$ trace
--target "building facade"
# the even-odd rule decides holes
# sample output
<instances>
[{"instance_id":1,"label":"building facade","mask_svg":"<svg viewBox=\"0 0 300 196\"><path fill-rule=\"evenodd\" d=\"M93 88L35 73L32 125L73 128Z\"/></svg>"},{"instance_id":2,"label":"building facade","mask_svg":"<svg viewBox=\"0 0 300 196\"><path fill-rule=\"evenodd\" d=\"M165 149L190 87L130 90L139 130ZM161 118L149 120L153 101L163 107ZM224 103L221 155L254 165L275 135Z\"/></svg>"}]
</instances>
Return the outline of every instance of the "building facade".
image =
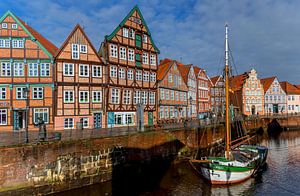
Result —
<instances>
[{"instance_id":1,"label":"building facade","mask_svg":"<svg viewBox=\"0 0 300 196\"><path fill-rule=\"evenodd\" d=\"M211 112L211 108L210 91L210 80L208 76L207 75L205 70L198 67L194 66L194 69L195 75L197 79L197 101L196 99L197 105L197 114L198 118L202 119L203 118L206 116L209 116Z\"/></svg>"},{"instance_id":2,"label":"building facade","mask_svg":"<svg viewBox=\"0 0 300 196\"><path fill-rule=\"evenodd\" d=\"M187 98L188 88L184 82L180 72L178 68L177 62L174 60L166 59L162 60L158 68L157 76L158 88L158 101L157 99L158 107L158 116L159 120L178 119L182 119L187 117Z\"/></svg>"},{"instance_id":3,"label":"building facade","mask_svg":"<svg viewBox=\"0 0 300 196\"><path fill-rule=\"evenodd\" d=\"M257 77L257 73L255 69L251 69L250 71L240 75L232 77L230 80L230 90L235 93L231 96L231 102L235 104L233 105L240 109L240 112L245 115L263 115L264 113L264 90L262 85L260 81Z\"/></svg>"},{"instance_id":4,"label":"building facade","mask_svg":"<svg viewBox=\"0 0 300 196\"><path fill-rule=\"evenodd\" d=\"M55 114L55 130L82 128L100 128L105 127L103 110L104 106L104 99L103 95L106 75L105 72L105 68L97 52L83 30L78 24L76 26L62 45L55 58L56 63L55 76L56 85L55 102L56 107Z\"/></svg>"},{"instance_id":5,"label":"building facade","mask_svg":"<svg viewBox=\"0 0 300 196\"><path fill-rule=\"evenodd\" d=\"M54 67L54 55L57 49L54 45L26 23L9 11L0 18L0 61L1 65L0 76L0 122L1 130L11 130L18 131L26 129L27 125L30 130L38 129L33 125L38 122L40 116L50 129L53 127L54 118L53 113L55 107L53 103L54 85L53 71Z\"/></svg>"},{"instance_id":6,"label":"building facade","mask_svg":"<svg viewBox=\"0 0 300 196\"><path fill-rule=\"evenodd\" d=\"M216 115L217 116L223 116L225 111L225 83L224 79L222 75L218 76L217 76L210 78L211 83L210 84L210 88L211 94L210 92L211 98L211 107L212 113Z\"/></svg>"},{"instance_id":7,"label":"building facade","mask_svg":"<svg viewBox=\"0 0 300 196\"><path fill-rule=\"evenodd\" d=\"M286 104L287 112L290 114L299 113L300 111L300 89L296 86L286 81L282 82L280 82L280 84L283 90L285 91L286 95Z\"/></svg>"},{"instance_id":8,"label":"building facade","mask_svg":"<svg viewBox=\"0 0 300 196\"><path fill-rule=\"evenodd\" d=\"M287 112L286 107L286 94L284 90L282 88L277 78L275 77L270 77L268 78L264 78L260 80L264 88L264 106L265 114L267 115L278 114L278 113L282 114Z\"/></svg>"},{"instance_id":9,"label":"building facade","mask_svg":"<svg viewBox=\"0 0 300 196\"><path fill-rule=\"evenodd\" d=\"M155 121L157 102L156 104L157 88L156 80L157 68L157 64L159 51L154 42L148 27L138 7L136 5L130 12L110 35L106 36L104 41L101 46L99 53L106 60L108 75L107 89L105 93L107 117L106 121L109 127L126 126L137 125L137 123L148 125L153 125Z\"/></svg>"}]
</instances>

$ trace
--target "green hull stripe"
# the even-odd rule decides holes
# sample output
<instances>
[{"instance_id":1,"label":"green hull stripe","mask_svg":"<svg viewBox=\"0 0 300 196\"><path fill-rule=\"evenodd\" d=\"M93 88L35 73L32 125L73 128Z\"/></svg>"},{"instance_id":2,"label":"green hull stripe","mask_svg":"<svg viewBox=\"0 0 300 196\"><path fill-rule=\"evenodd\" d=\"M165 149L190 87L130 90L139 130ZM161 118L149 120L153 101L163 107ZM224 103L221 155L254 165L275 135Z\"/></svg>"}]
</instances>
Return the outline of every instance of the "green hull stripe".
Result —
<instances>
[{"instance_id":1,"label":"green hull stripe","mask_svg":"<svg viewBox=\"0 0 300 196\"><path fill-rule=\"evenodd\" d=\"M251 170L255 168L250 167L246 167L230 166L221 165L217 164L219 165L214 164L210 164L210 168L216 170L226 171L233 172L246 172Z\"/></svg>"}]
</instances>

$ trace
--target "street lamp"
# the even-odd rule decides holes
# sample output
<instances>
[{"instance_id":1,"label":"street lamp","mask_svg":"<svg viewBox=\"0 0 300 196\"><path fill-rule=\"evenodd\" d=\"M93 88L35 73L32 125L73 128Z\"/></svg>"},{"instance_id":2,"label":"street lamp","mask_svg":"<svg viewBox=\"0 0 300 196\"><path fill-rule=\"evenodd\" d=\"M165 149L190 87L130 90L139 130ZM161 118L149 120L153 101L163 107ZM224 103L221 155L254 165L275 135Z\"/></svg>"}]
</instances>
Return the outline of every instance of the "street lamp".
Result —
<instances>
[{"instance_id":1,"label":"street lamp","mask_svg":"<svg viewBox=\"0 0 300 196\"><path fill-rule=\"evenodd\" d=\"M193 100L191 95L189 99L190 103L190 116L192 119L192 102Z\"/></svg>"},{"instance_id":2,"label":"street lamp","mask_svg":"<svg viewBox=\"0 0 300 196\"><path fill-rule=\"evenodd\" d=\"M25 124L26 122L25 131L25 143L29 143L28 128L29 116L28 112L29 114L29 89L30 88L27 87L23 88L23 97L26 98L26 119Z\"/></svg>"}]
</instances>

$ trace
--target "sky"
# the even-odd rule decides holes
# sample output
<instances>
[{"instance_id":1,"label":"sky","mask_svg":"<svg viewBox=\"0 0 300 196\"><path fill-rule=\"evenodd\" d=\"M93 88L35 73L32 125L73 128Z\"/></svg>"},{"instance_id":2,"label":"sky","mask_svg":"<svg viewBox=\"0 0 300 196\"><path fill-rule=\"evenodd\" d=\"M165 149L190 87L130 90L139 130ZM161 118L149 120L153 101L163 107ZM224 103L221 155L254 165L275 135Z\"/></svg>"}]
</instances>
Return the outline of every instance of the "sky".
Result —
<instances>
[{"instance_id":1,"label":"sky","mask_svg":"<svg viewBox=\"0 0 300 196\"><path fill-rule=\"evenodd\" d=\"M288 81L295 84L300 84L300 14L299 10L300 1L293 0L205 0L115 0L0 0L0 15L10 10L51 41L59 48L77 23L82 26L97 50L105 36L111 33L134 6L138 5L151 32L152 38L161 52L159 56L160 59L167 58L178 60L186 64L194 64L206 70L209 76L221 75L224 62L224 24L229 23L229 41L231 53L233 58L232 63L235 73L242 73L253 68L257 69L259 78L277 76L280 81Z\"/></svg>"}]
</instances>

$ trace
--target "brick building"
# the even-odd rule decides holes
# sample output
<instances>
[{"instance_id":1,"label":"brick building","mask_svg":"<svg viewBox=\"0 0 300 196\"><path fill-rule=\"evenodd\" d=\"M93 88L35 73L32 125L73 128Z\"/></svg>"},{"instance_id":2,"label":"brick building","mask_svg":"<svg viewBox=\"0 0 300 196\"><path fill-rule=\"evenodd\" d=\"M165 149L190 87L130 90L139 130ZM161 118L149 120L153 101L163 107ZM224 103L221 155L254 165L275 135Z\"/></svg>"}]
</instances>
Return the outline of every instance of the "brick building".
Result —
<instances>
[{"instance_id":1,"label":"brick building","mask_svg":"<svg viewBox=\"0 0 300 196\"><path fill-rule=\"evenodd\" d=\"M182 76L178 68L178 64L175 60L165 59L160 62L160 64L158 67L157 77L158 89L158 101L157 99L158 107L158 118L161 120L175 119L179 119L186 118L187 114L187 94L188 90L187 86L183 80Z\"/></svg>"},{"instance_id":2,"label":"brick building","mask_svg":"<svg viewBox=\"0 0 300 196\"><path fill-rule=\"evenodd\" d=\"M106 121L110 127L133 125L137 125L137 109L140 108L139 122L147 125L151 125L155 122L156 109L157 105L156 100L156 96L157 88L156 84L157 62L159 51L154 42L152 36L139 8L135 6L110 35L105 36L105 39L101 46L99 53L106 61L108 68L108 76L107 89L105 93L107 117Z\"/></svg>"},{"instance_id":3,"label":"brick building","mask_svg":"<svg viewBox=\"0 0 300 196\"><path fill-rule=\"evenodd\" d=\"M225 83L224 79L222 75L218 76L217 76L210 78L211 83L210 84L210 88L211 94L210 92L211 98L211 108L213 113L217 116L223 116L225 111Z\"/></svg>"},{"instance_id":4,"label":"brick building","mask_svg":"<svg viewBox=\"0 0 300 196\"><path fill-rule=\"evenodd\" d=\"M0 76L0 122L1 130L12 130L16 131L25 129L27 124L30 130L36 129L33 124L37 122L38 117L42 117L48 128L52 128L54 121L53 112L56 106L53 104L54 86L53 70L54 68L54 55L57 49L54 45L26 23L9 11L0 18L0 61L1 65Z\"/></svg>"},{"instance_id":5,"label":"brick building","mask_svg":"<svg viewBox=\"0 0 300 196\"><path fill-rule=\"evenodd\" d=\"M97 52L80 25L76 25L76 26L62 45L55 58L56 63L55 76L56 87L55 100L56 109L55 112L55 130L81 128L102 128L105 123L103 117L104 99L103 95L106 75L105 68Z\"/></svg>"}]
</instances>

